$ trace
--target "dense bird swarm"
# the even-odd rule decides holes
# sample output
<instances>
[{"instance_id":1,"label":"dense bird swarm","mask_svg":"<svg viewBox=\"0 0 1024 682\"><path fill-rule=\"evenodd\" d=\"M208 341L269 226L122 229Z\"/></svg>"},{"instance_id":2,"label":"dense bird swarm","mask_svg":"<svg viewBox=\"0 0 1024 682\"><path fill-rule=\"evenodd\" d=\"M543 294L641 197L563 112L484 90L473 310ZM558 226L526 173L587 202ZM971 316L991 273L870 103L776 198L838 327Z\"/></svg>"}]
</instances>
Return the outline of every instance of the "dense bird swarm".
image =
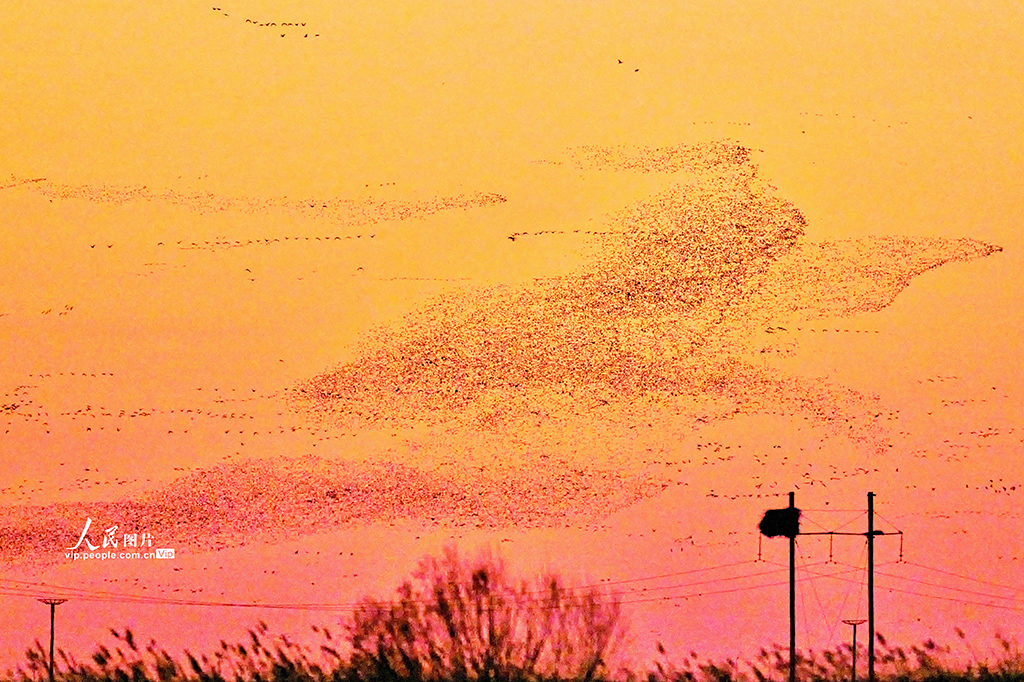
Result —
<instances>
[{"instance_id":1,"label":"dense bird swarm","mask_svg":"<svg viewBox=\"0 0 1024 682\"><path fill-rule=\"evenodd\" d=\"M601 228L580 235L584 263L571 273L511 286L465 288L444 293L399 322L369 332L348 361L286 390L287 399L305 425L287 424L295 415L265 417L224 411L225 394L209 395L217 405L188 404L163 412L84 408L51 415L33 401L32 385L7 393L0 408L9 429L30 421L49 431L51 418L67 417L67 429L120 431L131 422L157 418L169 438L211 438L239 456L217 467L193 468L172 483L103 503L68 502L0 508L0 559L55 561L87 517L138 524L169 546L202 549L310 533L345 524L406 520L455 526L510 527L589 524L675 484L709 496L774 497L799 474L811 485L870 473L867 457L890 452L894 413L877 398L822 378L789 373L772 358L790 355L806 331L848 331L836 318L881 310L917 275L947 262L985 257L1000 248L967 239L877 238L809 243L804 215L760 177L747 148L719 143L661 148L581 148L568 151L568 160L585 172L638 172L664 176L663 189L612 214ZM311 218L360 224L414 217L441 210L499 203L499 195L476 195L403 203L372 200L252 200L124 188L65 187L41 178L16 182L54 198L112 202L161 199L199 211L294 211ZM830 437L828 471L822 474L772 448L765 452L693 445L693 435L742 417L807 425L819 444ZM718 467L722 477L739 477L728 491L714 489L718 479L696 476L694 467ZM267 401L263 413L279 415L278 396L258 396L252 388L245 400ZM102 482L87 468L70 487L93 489ZM247 442L264 444L260 460L240 454ZM318 457L272 458L271 453L294 454L319 446ZM23 482L0 493L27 494L34 484ZM501 242L511 251L523 245L513 239ZM205 242L188 246L218 248L226 244Z\"/></svg>"},{"instance_id":2,"label":"dense bird swarm","mask_svg":"<svg viewBox=\"0 0 1024 682\"><path fill-rule=\"evenodd\" d=\"M968 240L918 239L873 239L815 244L804 241L805 217L760 178L746 148L723 143L639 149L586 147L569 152L577 165L587 169L681 174L685 179L618 212L590 250L587 266L575 273L518 287L496 287L446 294L397 325L370 334L357 360L331 369L296 387L291 396L297 409L333 424L355 427L384 421L441 425L463 445L460 454L471 456L476 431L503 432L513 449L535 452L572 442L592 462L616 446L636 445L638 424L666 435L714 418L767 409L809 415L827 425L843 422L843 433L877 452L887 446L876 400L819 380L783 375L758 361L765 331L787 331L783 324L881 309L917 274L948 261L982 257L999 248Z\"/></svg>"},{"instance_id":3,"label":"dense bird swarm","mask_svg":"<svg viewBox=\"0 0 1024 682\"><path fill-rule=\"evenodd\" d=\"M142 529L159 539L161 545L203 551L258 542L280 541L354 522L391 522L410 519L427 520L455 527L533 527L557 524L594 522L611 509L622 508L663 488L650 477L625 477L615 472L597 472L555 462L528 470L501 466L482 472L452 462L427 471L393 463L369 464L341 462L308 456L232 463L188 474L167 486L131 499L98 503L77 503L0 507L0 561L53 562L81 534L83 519L119 519L128 524L120 532ZM90 539L96 544L103 530L94 528Z\"/></svg>"},{"instance_id":4,"label":"dense bird swarm","mask_svg":"<svg viewBox=\"0 0 1024 682\"><path fill-rule=\"evenodd\" d=\"M157 190L142 186L133 187L115 186L69 185L51 182L45 179L18 179L13 177L10 187L26 185L44 196L54 199L81 199L97 203L120 205L134 201L161 201L201 214L231 211L247 214L257 214L275 212L297 215L305 218L326 220L345 226L370 225L382 222L425 217L444 210L476 208L506 202L505 197L491 193L474 193L418 200L395 200L367 197L357 199L332 197L325 199L312 198L294 199L285 197L273 198L229 197L206 192L183 192L172 189Z\"/></svg>"},{"instance_id":5,"label":"dense bird swarm","mask_svg":"<svg viewBox=\"0 0 1024 682\"><path fill-rule=\"evenodd\" d=\"M742 300L745 285L794 247L803 232L804 218L791 204L770 195L743 154L732 155L733 163L721 164L715 147L712 160L722 172L701 184L679 185L623 211L612 222L621 234L603 240L588 271L519 288L498 288L450 294L410 317L404 327L377 331L360 360L315 377L294 392L301 406L313 410L333 410L375 418L392 417L446 419L472 404L542 390L573 394L580 401L611 396L628 400L650 393L692 394L709 374L703 370L722 361L716 327L725 320L724 310ZM673 330L657 349L643 339L653 327Z\"/></svg>"}]
</instances>

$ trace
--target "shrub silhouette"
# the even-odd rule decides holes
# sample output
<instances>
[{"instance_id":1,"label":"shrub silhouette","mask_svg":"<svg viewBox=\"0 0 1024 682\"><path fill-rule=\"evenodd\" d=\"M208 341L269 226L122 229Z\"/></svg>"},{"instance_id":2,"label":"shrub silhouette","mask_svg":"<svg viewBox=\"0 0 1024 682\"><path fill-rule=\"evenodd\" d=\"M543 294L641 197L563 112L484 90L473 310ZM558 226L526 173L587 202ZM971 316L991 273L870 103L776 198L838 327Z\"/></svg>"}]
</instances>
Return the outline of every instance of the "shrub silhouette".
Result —
<instances>
[{"instance_id":1,"label":"shrub silhouette","mask_svg":"<svg viewBox=\"0 0 1024 682\"><path fill-rule=\"evenodd\" d=\"M624 633L620 620L620 602L593 588L579 593L566 587L558 577L549 573L532 584L526 580L516 584L507 576L503 562L485 554L473 562L461 561L455 549L448 547L441 558L424 558L413 577L398 588L398 598L390 603L366 599L347 625L351 648L350 675L361 681L405 680L419 682L530 682L556 679L591 680L608 673L608 657L621 645Z\"/></svg>"}]
</instances>

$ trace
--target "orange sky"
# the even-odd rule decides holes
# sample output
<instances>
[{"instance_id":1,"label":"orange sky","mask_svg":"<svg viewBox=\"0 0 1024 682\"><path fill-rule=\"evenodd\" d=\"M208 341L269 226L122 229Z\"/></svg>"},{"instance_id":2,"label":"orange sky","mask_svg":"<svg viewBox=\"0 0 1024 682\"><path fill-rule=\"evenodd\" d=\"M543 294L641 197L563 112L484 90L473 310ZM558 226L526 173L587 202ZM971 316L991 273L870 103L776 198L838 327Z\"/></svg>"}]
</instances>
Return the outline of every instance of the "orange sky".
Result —
<instances>
[{"instance_id":1,"label":"orange sky","mask_svg":"<svg viewBox=\"0 0 1024 682\"><path fill-rule=\"evenodd\" d=\"M884 529L903 529L905 558L930 567L1003 584L1018 584L1024 548L1020 530L1022 410L1021 203L1023 14L1015 3L862 3L819 9L786 2L664 3L642 9L622 2L416 3L311 2L135 3L117 1L64 5L10 2L0 26L0 398L0 527L6 534L0 658L8 666L47 628L45 608L10 581L45 582L119 594L113 602L74 600L60 607L60 641L83 658L110 628L128 624L174 649L239 637L259 617L294 633L337 618L333 612L126 604L126 594L238 602L352 602L367 593L385 596L420 558L454 537L465 552L492 544L523 572L549 565L577 582L634 579L756 559L758 515L796 488L798 507L862 509L867 490L876 491ZM290 390L346 362L355 386L393 387L397 369L351 370L396 339L481 338L515 338L534 328L526 306L551 277L574 293L582 275L617 276L623 250L585 232L636 229L624 209L647 204L673 218L662 197L690 175L585 162L594 146L631 158L717 141L753 150L744 163L700 166L695 187L711 196L752 168L762 182L749 195L786 201L805 218L798 250L768 262L730 304L724 332L694 321L709 366L736 357L749 369L725 381L736 393L697 392L691 401L652 401L613 382L599 386L609 411L555 397L551 383L487 395L464 409L442 408L437 423L317 421L288 398ZM647 661L657 640L673 651L754 654L759 646L786 640L785 586L631 604L635 658ZM879 629L899 640L952 639L957 624L986 647L994 630L1022 634L1023 595L900 563L879 583L915 593L879 593ZM70 562L57 549L73 544L87 515L100 527L153 525L179 545L174 561ZM805 583L800 646L835 647L849 634L837 621L863 612L862 592L837 579ZM588 316L586 330L642 358L665 357L695 315ZM263 482L293 501L296 486L355 480L367 496L311 511L291 506L268 517L239 490ZM622 596L626 601L785 580L782 574ZM208 526L179 512L200 494L220 515ZM828 560L827 542L806 537L800 547L807 564ZM830 529L857 515L808 511L808 520ZM828 410L859 426L856 438L828 423ZM133 516L140 501L166 505L166 515ZM401 496L414 484L439 495L433 503ZM842 311L838 301L874 301L875 311ZM884 562L898 558L898 539L879 540ZM981 258L960 238L1002 248ZM785 561L779 541L765 541L765 558ZM444 294L439 322L421 311ZM631 586L689 584L690 575ZM730 570L752 575L768 568L751 563ZM774 300L810 305L798 315ZM925 272L921 264L964 257ZM559 379L585 381L576 369Z\"/></svg>"}]
</instances>

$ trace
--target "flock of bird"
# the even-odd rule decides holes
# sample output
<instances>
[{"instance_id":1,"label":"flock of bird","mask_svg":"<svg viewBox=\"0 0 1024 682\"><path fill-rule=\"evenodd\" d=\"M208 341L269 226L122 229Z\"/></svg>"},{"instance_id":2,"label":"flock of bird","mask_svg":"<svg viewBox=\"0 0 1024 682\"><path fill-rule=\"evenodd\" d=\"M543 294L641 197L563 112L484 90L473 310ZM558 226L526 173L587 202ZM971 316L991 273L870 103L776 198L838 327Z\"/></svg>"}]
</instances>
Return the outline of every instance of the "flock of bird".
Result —
<instances>
[{"instance_id":1,"label":"flock of bird","mask_svg":"<svg viewBox=\"0 0 1024 682\"><path fill-rule=\"evenodd\" d=\"M0 560L7 562L51 562L66 546L67 538L81 531L81 519L90 516L100 525L116 523L149 532L164 546L203 551L258 542L276 542L354 522L386 522L404 519L428 520L454 527L488 528L541 526L592 521L664 487L645 477L627 477L614 472L595 472L573 467L569 462L553 462L523 470L498 465L483 471L451 463L429 471L391 463L349 463L311 457L235 462L187 473L164 487L124 499L102 502L0 507Z\"/></svg>"},{"instance_id":2,"label":"flock of bird","mask_svg":"<svg viewBox=\"0 0 1024 682\"><path fill-rule=\"evenodd\" d=\"M664 147L584 145L567 150L570 160L579 170L602 170L668 173L666 174L717 172L723 169L738 169L749 164L752 150L741 145L724 140L692 145L684 144Z\"/></svg>"},{"instance_id":3,"label":"flock of bird","mask_svg":"<svg viewBox=\"0 0 1024 682\"><path fill-rule=\"evenodd\" d=\"M314 199L228 197L205 192L182 192L172 189L157 191L144 186L130 187L119 186L67 185L40 179L17 181L21 184L30 184L33 191L52 199L81 199L96 203L120 205L135 201L161 201L200 214L230 211L249 215L275 212L295 215L314 220L324 220L347 226L360 226L425 217L444 211L477 208L503 203L508 199L500 194L483 192L436 197L420 200L394 200L373 197ZM222 248L244 245L277 243L290 238L251 240L245 242L189 242L185 246L191 248ZM340 239L352 237L352 235L333 236L312 239ZM301 236L293 239L307 240L311 237Z\"/></svg>"},{"instance_id":4,"label":"flock of bird","mask_svg":"<svg viewBox=\"0 0 1024 682\"><path fill-rule=\"evenodd\" d=\"M878 117L872 117L862 116L859 118L853 114L845 115L835 112L828 114L820 112L798 112L798 116L816 118L828 120L833 120L837 119L844 120L857 120L864 121L879 122ZM904 120L900 121L887 121L883 120L882 122L887 124L891 128L894 123L897 125L909 125L909 121Z\"/></svg>"},{"instance_id":5,"label":"flock of bird","mask_svg":"<svg viewBox=\"0 0 1024 682\"><path fill-rule=\"evenodd\" d=\"M700 173L705 179L678 186L624 209L608 224L613 238L598 240L589 266L578 274L536 282L529 286L467 290L444 295L396 327L378 330L366 343L358 360L317 375L291 392L294 405L312 415L350 425L399 418L423 423L460 422L467 430L484 425L510 433L535 420L529 407L548 405L546 421L586 418L610 400L625 404L672 401L678 397L713 397L733 402L730 413L755 411L768 401L815 415L825 424L842 414L847 433L879 451L886 447L871 399L846 390L776 373L749 361L759 330L787 330L777 324L843 316L885 307L913 276L947 261L981 257L999 248L967 240L912 239L866 240L809 244L802 240L804 217L757 178L748 149L723 143L665 148L581 148L573 155L578 164L600 169ZM880 261L887 274L877 275Z\"/></svg>"},{"instance_id":6,"label":"flock of bird","mask_svg":"<svg viewBox=\"0 0 1024 682\"><path fill-rule=\"evenodd\" d=\"M45 178L19 178L13 174L9 176L9 183L5 185L0 185L0 190L10 189L32 183L37 183L45 181Z\"/></svg>"},{"instance_id":7,"label":"flock of bird","mask_svg":"<svg viewBox=\"0 0 1024 682\"><path fill-rule=\"evenodd\" d=\"M463 278L451 278L429 277L378 277L378 281L435 281L458 282L462 282L471 281L471 278L461 277Z\"/></svg>"},{"instance_id":8,"label":"flock of bird","mask_svg":"<svg viewBox=\"0 0 1024 682\"><path fill-rule=\"evenodd\" d=\"M171 271L184 269L188 266L182 263L176 264L170 264L166 262L149 262L142 265L143 268L148 268L148 270L135 272L133 275L139 277L152 277L160 274L164 274Z\"/></svg>"},{"instance_id":9,"label":"flock of bird","mask_svg":"<svg viewBox=\"0 0 1024 682\"><path fill-rule=\"evenodd\" d=\"M91 513L148 524L177 546L204 549L311 532L350 522L408 519L483 528L590 523L672 486L693 491L704 467L723 472L731 483L696 492L715 499L776 499L787 485L828 487L847 478L879 474L891 457L898 416L876 398L827 380L787 374L757 357L793 337L793 331L865 333L818 321L882 309L917 275L944 262L988 256L999 248L968 240L890 238L807 243L802 213L760 179L746 147L720 142L663 148L583 147L569 152L578 168L687 175L685 180L617 212L591 240L585 265L573 273L517 286L468 287L443 294L397 323L368 333L354 359L277 394L225 387L196 387L196 401L162 408L75 406L53 411L34 402L30 385L5 395L2 416L10 429L102 431L117 439L126 423L145 421L150 432L183 444L224 436L228 462L212 467L179 466L175 482L90 507ZM22 183L49 197L114 203L160 199L198 211L295 211L306 217L370 223L506 201L499 195L473 195L404 203L373 200L246 200L134 188L70 187L39 180ZM60 527L70 532L81 520L84 502L66 502L1 509L0 533L9 558L46 555ZM750 419L795 423L794 448L744 449L719 439L692 443L692 435ZM258 441L266 454L295 434L306 434L297 451L316 447L325 459L244 459ZM223 248L294 241L339 241L341 236L231 241L225 239L159 244L184 248ZM133 481L89 472L68 484L76 490L120 487ZM836 458L818 470L797 460L827 448ZM994 480L979 491L1009 496L1021 489L1015 482ZM113 376L113 372L32 372L34 378ZM296 415L254 409L258 400L272 406L283 394ZM25 481L0 492L27 501L32 482ZM329 458L359 448L368 461L353 464ZM877 466L866 467L848 452L883 455ZM979 442L994 439L991 429L967 435ZM227 401L255 406L230 411ZM367 442L366 433L381 433L384 440Z\"/></svg>"},{"instance_id":10,"label":"flock of bird","mask_svg":"<svg viewBox=\"0 0 1024 682\"><path fill-rule=\"evenodd\" d=\"M539 236L551 234L569 234L592 235L605 235L624 234L620 232L609 230L602 231L594 230L583 230L577 229L575 230L552 230L530 231L519 231L509 234L507 238L511 241L516 241L516 239L525 236Z\"/></svg>"},{"instance_id":11,"label":"flock of bird","mask_svg":"<svg viewBox=\"0 0 1024 682\"><path fill-rule=\"evenodd\" d=\"M280 38L285 38L289 31L297 31L292 35L301 35L302 38L319 38L321 33L315 33L306 28L308 22L290 21L264 21L248 18L243 22L251 27L274 29L287 29L284 33L280 33ZM211 7L212 11L220 13L224 18L233 16L220 7Z\"/></svg>"},{"instance_id":12,"label":"flock of bird","mask_svg":"<svg viewBox=\"0 0 1024 682\"><path fill-rule=\"evenodd\" d=\"M296 242L305 241L319 241L323 242L338 241L349 239L360 239L365 235L361 234L350 235L318 236L288 236L272 238L263 238L240 240L217 239L192 242L185 240L178 240L174 246L182 250L215 250L246 247L251 246L267 246L292 241ZM367 235L368 240L376 237L376 233ZM158 242L157 246L165 246L165 242Z\"/></svg>"}]
</instances>

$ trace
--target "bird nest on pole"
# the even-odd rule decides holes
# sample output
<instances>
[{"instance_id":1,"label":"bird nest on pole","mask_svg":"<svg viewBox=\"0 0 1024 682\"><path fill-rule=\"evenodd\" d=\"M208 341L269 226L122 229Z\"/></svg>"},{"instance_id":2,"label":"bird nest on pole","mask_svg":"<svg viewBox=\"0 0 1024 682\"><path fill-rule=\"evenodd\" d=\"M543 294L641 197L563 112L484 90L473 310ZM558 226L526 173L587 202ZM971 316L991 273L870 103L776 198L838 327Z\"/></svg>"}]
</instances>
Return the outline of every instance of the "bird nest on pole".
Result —
<instances>
[{"instance_id":1,"label":"bird nest on pole","mask_svg":"<svg viewBox=\"0 0 1024 682\"><path fill-rule=\"evenodd\" d=\"M782 536L794 539L799 533L799 520L801 512L798 508L790 507L791 508L773 509L766 511L759 525L760 533L769 538Z\"/></svg>"}]
</instances>

